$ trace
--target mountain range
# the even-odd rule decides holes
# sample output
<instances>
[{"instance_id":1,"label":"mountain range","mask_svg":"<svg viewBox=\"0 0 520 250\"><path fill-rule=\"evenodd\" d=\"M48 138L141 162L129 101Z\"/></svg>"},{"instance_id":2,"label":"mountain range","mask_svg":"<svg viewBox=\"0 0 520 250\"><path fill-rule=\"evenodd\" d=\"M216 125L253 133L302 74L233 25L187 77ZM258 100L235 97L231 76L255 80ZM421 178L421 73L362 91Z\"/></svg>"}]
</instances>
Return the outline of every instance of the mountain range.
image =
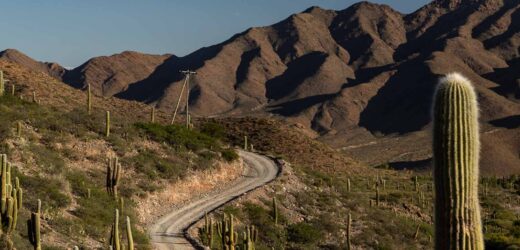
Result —
<instances>
[{"instance_id":1,"label":"mountain range","mask_svg":"<svg viewBox=\"0 0 520 250\"><path fill-rule=\"evenodd\" d=\"M251 28L219 44L203 48L183 57L172 55L151 55L129 51L114 55L93 58L77 68L68 70L55 63L38 62L18 51L10 49L0 53L0 58L52 76L76 88L84 89L89 83L96 95L139 101L153 105L167 112L172 112L179 96L183 80L180 70L189 69L197 72L191 82L190 109L196 117L257 115L262 116L277 116L309 131L314 136L349 154L363 158L369 165L387 163L396 168L415 168L429 165L431 155L429 141L430 111L433 91L440 76L456 71L466 75L475 85L480 102L482 129L483 173L502 174L520 173L520 0L436 0L409 14L402 14L386 5L361 2L339 11L313 7L270 26Z\"/></svg>"}]
</instances>

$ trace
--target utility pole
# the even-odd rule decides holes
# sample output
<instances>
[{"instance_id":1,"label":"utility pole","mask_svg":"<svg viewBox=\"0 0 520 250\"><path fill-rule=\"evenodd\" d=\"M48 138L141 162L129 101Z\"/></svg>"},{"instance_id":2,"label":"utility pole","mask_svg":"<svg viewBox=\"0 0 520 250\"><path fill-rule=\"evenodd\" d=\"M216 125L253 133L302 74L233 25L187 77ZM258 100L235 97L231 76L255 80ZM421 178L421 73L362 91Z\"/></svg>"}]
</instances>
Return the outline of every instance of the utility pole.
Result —
<instances>
[{"instance_id":1,"label":"utility pole","mask_svg":"<svg viewBox=\"0 0 520 250\"><path fill-rule=\"evenodd\" d=\"M185 75L185 80L182 87L176 107L174 113L171 123L172 124L174 123L182 97L185 88L187 87L186 100L186 125L188 129L190 124L189 113L189 99L190 89L189 84L190 76L192 75L196 75L197 73L193 71L188 70L184 70L179 72Z\"/></svg>"}]
</instances>

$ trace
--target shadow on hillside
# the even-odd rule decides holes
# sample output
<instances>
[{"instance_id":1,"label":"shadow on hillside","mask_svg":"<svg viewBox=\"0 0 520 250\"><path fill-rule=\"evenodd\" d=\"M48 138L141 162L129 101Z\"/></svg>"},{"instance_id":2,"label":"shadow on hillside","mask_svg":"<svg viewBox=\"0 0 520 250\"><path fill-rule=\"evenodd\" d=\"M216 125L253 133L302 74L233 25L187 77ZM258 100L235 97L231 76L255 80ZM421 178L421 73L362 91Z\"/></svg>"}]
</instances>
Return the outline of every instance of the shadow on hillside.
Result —
<instances>
[{"instance_id":1,"label":"shadow on hillside","mask_svg":"<svg viewBox=\"0 0 520 250\"><path fill-rule=\"evenodd\" d=\"M428 159L413 161L409 161L393 162L389 163L390 168L398 170L416 170L427 169L431 167L432 165L432 160L433 159L429 158Z\"/></svg>"},{"instance_id":2,"label":"shadow on hillside","mask_svg":"<svg viewBox=\"0 0 520 250\"><path fill-rule=\"evenodd\" d=\"M326 60L327 54L322 52L312 52L301 57L291 62L287 66L287 70L281 75L270 80L266 82L266 96L268 99L272 99L276 100L286 96L296 89L301 83L309 77L313 76L320 67Z\"/></svg>"},{"instance_id":3,"label":"shadow on hillside","mask_svg":"<svg viewBox=\"0 0 520 250\"><path fill-rule=\"evenodd\" d=\"M312 106L317 104L322 103L333 98L337 94L326 94L320 95L312 96L291 101L272 106L270 112L284 116L290 116L295 115Z\"/></svg>"},{"instance_id":4,"label":"shadow on hillside","mask_svg":"<svg viewBox=\"0 0 520 250\"><path fill-rule=\"evenodd\" d=\"M174 56L168 58L165 62L155 69L155 71L148 78L138 82L130 84L128 89L116 95L116 97L131 100L149 103L157 100L163 96L164 92L172 83L179 82L185 77L179 71L188 69L195 70L203 66L205 61L216 56L221 49L220 45L216 45L209 47L200 49L187 56L181 58Z\"/></svg>"},{"instance_id":5,"label":"shadow on hillside","mask_svg":"<svg viewBox=\"0 0 520 250\"><path fill-rule=\"evenodd\" d=\"M483 77L500 85L491 89L501 95L507 98L513 98L520 99L520 87L517 82L520 78L520 58L508 61L509 67L505 68L494 69L494 72L483 75Z\"/></svg>"},{"instance_id":6,"label":"shadow on hillside","mask_svg":"<svg viewBox=\"0 0 520 250\"><path fill-rule=\"evenodd\" d=\"M511 129L520 127L520 115L513 115L515 116L511 116L499 119L494 120L489 122L491 124L498 127L502 127L504 128Z\"/></svg>"},{"instance_id":7,"label":"shadow on hillside","mask_svg":"<svg viewBox=\"0 0 520 250\"><path fill-rule=\"evenodd\" d=\"M373 133L378 132L385 134L397 133L402 134L419 130L428 124L431 119L430 113L431 107L431 102L438 77L437 75L433 74L421 57L417 59L410 61L399 66L398 70L369 102L360 115L359 125L366 128Z\"/></svg>"}]
</instances>

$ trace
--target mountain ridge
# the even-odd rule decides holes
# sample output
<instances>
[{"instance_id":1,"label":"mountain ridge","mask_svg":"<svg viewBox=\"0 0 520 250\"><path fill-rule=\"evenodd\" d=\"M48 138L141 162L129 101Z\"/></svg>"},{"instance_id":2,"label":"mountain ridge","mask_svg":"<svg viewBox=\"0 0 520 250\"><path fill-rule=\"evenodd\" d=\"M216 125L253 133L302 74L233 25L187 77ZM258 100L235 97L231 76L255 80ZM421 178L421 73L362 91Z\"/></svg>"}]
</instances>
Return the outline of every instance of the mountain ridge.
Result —
<instances>
[{"instance_id":1,"label":"mountain ridge","mask_svg":"<svg viewBox=\"0 0 520 250\"><path fill-rule=\"evenodd\" d=\"M233 36L224 42L200 49L182 57L170 55L137 57L118 66L121 59L100 57L100 66L91 60L83 65L82 70L66 71L62 80L80 89L90 83L96 94L149 103L166 112L172 112L179 96L183 80L180 70L189 69L198 71L190 86L190 109L195 117L256 115L263 116L273 115L317 132L319 137L338 148L347 148L396 134L398 138L427 132L430 125L431 97L439 76L456 71L462 73L474 82L481 105L481 120L484 132L505 128L494 125L498 121L513 121L520 112L519 48L520 44L520 2L511 0L435 0L409 14L402 14L387 5L361 2L342 10L327 10L314 6L270 26L254 27ZM511 156L520 154L520 147L504 140L505 146L496 138L489 138L489 146L495 144L504 150L510 159L509 167L519 173L520 159ZM519 128L510 124L505 132L499 132L501 138L509 135L516 139ZM429 156L421 154L404 160L423 160ZM99 79L90 80L87 69L91 69ZM137 70L143 71L127 79L122 78ZM392 155L380 161L395 161ZM112 76L119 76L118 81L111 81Z\"/></svg>"}]
</instances>

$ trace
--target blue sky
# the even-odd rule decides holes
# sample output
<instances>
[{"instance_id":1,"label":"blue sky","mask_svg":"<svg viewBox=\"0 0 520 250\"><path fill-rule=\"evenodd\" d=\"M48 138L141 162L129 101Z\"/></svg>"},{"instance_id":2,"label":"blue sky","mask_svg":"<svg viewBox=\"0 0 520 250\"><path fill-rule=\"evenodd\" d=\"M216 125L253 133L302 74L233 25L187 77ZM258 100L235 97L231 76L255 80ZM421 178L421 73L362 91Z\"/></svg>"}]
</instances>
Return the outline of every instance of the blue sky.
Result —
<instances>
[{"instance_id":1,"label":"blue sky","mask_svg":"<svg viewBox=\"0 0 520 250\"><path fill-rule=\"evenodd\" d=\"M208 46L225 40L231 36L253 26L266 26L281 20L294 13L300 12L314 5L329 9L343 9L358 1L343 0L193 0L23 0L0 0L0 49L15 48L38 60L57 62L65 66L74 67L79 65L94 56L109 55L126 50L132 50L155 54L169 53L182 56L204 46ZM405 13L411 12L430 1L424 0L378 0L373 2L388 4L398 11Z\"/></svg>"}]
</instances>

